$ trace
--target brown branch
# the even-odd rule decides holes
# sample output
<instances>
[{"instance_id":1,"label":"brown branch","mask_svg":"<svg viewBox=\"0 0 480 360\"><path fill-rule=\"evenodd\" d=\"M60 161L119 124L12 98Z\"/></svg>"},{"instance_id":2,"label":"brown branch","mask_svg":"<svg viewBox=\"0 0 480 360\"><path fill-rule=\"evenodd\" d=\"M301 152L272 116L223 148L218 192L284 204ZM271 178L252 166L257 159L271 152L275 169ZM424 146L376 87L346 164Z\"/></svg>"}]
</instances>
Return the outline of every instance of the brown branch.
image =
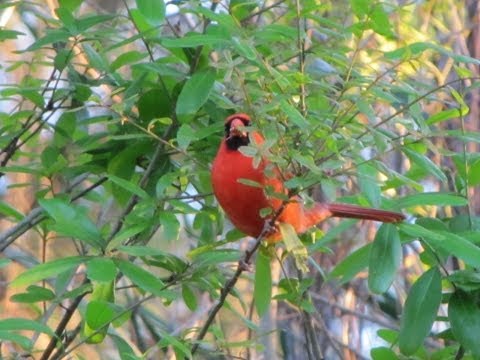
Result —
<instances>
[{"instance_id":1,"label":"brown branch","mask_svg":"<svg viewBox=\"0 0 480 360\"><path fill-rule=\"evenodd\" d=\"M41 360L47 360L55 349L58 339L60 339L67 325L74 313L80 303L84 297L88 293L86 292L76 297L69 307L66 310L65 314L62 318L57 327L54 334L51 338L49 342L40 359ZM87 283L89 280L85 279L82 285Z\"/></svg>"},{"instance_id":2,"label":"brown branch","mask_svg":"<svg viewBox=\"0 0 480 360\"><path fill-rule=\"evenodd\" d=\"M62 354L64 348L68 347L73 341L80 332L81 331L83 322L81 320L76 327L71 331L68 333L62 347L57 348L56 352L51 356L51 360L56 360L60 358Z\"/></svg>"},{"instance_id":3,"label":"brown branch","mask_svg":"<svg viewBox=\"0 0 480 360\"><path fill-rule=\"evenodd\" d=\"M257 238L252 248L246 251L244 257L238 263L237 268L235 273L229 281L224 286L221 291L220 297L217 303L213 308L210 313L205 323L201 329L196 339L196 342L193 346L191 351L192 355L196 352L199 346L201 340L203 340L208 331L209 327L213 322L217 314L223 306L227 297L233 289L246 267L250 262L253 256L258 249L262 241L267 234L270 230L271 226L270 222L266 222L266 224L260 235Z\"/></svg>"}]
</instances>

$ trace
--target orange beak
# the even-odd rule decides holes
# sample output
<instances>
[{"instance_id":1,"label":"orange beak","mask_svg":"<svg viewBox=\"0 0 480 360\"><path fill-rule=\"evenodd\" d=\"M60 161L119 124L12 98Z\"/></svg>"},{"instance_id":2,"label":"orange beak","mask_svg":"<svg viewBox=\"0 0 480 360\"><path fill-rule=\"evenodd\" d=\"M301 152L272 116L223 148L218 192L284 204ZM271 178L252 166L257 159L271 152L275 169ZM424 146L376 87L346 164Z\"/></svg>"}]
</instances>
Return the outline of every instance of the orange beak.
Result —
<instances>
[{"instance_id":1,"label":"orange beak","mask_svg":"<svg viewBox=\"0 0 480 360\"><path fill-rule=\"evenodd\" d=\"M248 135L247 131L245 131L245 126L242 120L238 118L236 118L231 121L230 125L229 138L234 137L247 137Z\"/></svg>"}]
</instances>

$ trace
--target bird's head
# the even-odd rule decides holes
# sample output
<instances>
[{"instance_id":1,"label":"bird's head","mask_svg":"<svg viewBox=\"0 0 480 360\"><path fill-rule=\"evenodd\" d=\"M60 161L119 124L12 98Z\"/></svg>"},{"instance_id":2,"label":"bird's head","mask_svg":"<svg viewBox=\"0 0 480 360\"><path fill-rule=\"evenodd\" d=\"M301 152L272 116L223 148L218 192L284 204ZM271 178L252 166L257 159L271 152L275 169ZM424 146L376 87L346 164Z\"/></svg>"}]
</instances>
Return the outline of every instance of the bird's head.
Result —
<instances>
[{"instance_id":1,"label":"bird's head","mask_svg":"<svg viewBox=\"0 0 480 360\"><path fill-rule=\"evenodd\" d=\"M251 118L246 114L242 113L238 113L230 116L226 118L225 123L225 141L228 148L232 150L237 150L239 147L249 145L249 138L247 130L244 128L251 125Z\"/></svg>"}]
</instances>

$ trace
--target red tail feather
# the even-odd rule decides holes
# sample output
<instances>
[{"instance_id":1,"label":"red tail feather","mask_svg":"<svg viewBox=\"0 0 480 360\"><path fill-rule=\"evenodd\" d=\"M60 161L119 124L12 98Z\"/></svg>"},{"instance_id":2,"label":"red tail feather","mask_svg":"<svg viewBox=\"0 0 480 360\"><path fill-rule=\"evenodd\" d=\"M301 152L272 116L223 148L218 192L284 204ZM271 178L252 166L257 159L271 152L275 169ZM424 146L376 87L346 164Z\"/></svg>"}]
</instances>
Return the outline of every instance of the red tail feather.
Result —
<instances>
[{"instance_id":1,"label":"red tail feather","mask_svg":"<svg viewBox=\"0 0 480 360\"><path fill-rule=\"evenodd\" d=\"M395 212L377 209L366 208L354 205L346 204L341 204L335 203L333 204L328 204L327 206L331 213L333 217L340 217L371 220L390 223L393 222L398 222L403 220L406 218L403 214Z\"/></svg>"}]
</instances>

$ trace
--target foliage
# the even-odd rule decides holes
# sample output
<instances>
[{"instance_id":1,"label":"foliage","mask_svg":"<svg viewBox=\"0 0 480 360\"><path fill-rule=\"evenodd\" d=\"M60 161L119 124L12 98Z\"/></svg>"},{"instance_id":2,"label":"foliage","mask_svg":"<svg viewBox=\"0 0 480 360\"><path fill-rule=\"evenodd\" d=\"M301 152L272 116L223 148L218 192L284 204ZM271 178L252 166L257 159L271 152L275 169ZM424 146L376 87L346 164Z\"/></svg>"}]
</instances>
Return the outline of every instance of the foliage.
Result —
<instances>
[{"instance_id":1,"label":"foliage","mask_svg":"<svg viewBox=\"0 0 480 360\"><path fill-rule=\"evenodd\" d=\"M339 283L350 284L368 267L370 291L385 299L395 286L406 287L400 321L377 335L385 341L370 351L373 359L434 358L448 354L480 356L478 341L471 336L480 332L479 288L479 219L470 212L474 187L479 184L479 157L467 149L480 141L479 132L468 130L468 96L479 88L474 69L480 62L436 40L434 28L424 35L416 32L416 11L445 16L442 6L434 11L424 4L367 1L287 1L269 2L246 0L205 3L190 1L165 2L148 0L125 1L118 13L99 12L80 0L60 0L56 9L45 9L43 2L5 2L0 9L36 19L31 27L0 28L0 40L11 47L16 41L23 44L16 59L2 65L9 80L24 71L21 81L7 81L0 89L2 108L0 115L0 171L10 184L0 208L3 220L0 248L11 261L0 262L4 270L18 262L27 267L9 283L10 302L26 306L32 312L0 320L0 341L11 343L19 354L41 354L41 360L83 354L110 344L122 359L166 357L191 358L195 352L241 353L260 344L255 335L265 335L249 308L252 302L261 316L276 302L288 305L303 315L309 345L316 343L310 320L322 311L312 291L318 278L340 291ZM303 271L307 257L335 248L356 223L348 220L322 232L312 232L299 238L285 229L286 245L261 246L255 262L258 271L246 280L255 283L254 298L235 284L245 272L241 258L250 260L260 243L245 255L238 243L242 235L228 226L211 193L209 166L223 134L223 118L234 112L248 112L267 140L241 149L255 159L268 158L290 176L286 185L309 201L320 186L328 199L369 206L394 209L410 215L404 224L380 226L374 240L339 258L335 267L313 264L308 274ZM230 339L221 324L204 319L211 306L202 295L206 293L251 335L241 341ZM292 260L299 272L291 273L285 268L282 280L272 278L271 262ZM14 190L32 194L34 206L24 208L7 196ZM21 262L11 249L18 249L35 264ZM330 347L339 353L338 346L323 328ZM406 261L414 255L419 273ZM40 345L39 334L47 334L49 341ZM196 321L179 320L180 312ZM180 13L171 16L166 10L176 8Z\"/></svg>"}]
</instances>

